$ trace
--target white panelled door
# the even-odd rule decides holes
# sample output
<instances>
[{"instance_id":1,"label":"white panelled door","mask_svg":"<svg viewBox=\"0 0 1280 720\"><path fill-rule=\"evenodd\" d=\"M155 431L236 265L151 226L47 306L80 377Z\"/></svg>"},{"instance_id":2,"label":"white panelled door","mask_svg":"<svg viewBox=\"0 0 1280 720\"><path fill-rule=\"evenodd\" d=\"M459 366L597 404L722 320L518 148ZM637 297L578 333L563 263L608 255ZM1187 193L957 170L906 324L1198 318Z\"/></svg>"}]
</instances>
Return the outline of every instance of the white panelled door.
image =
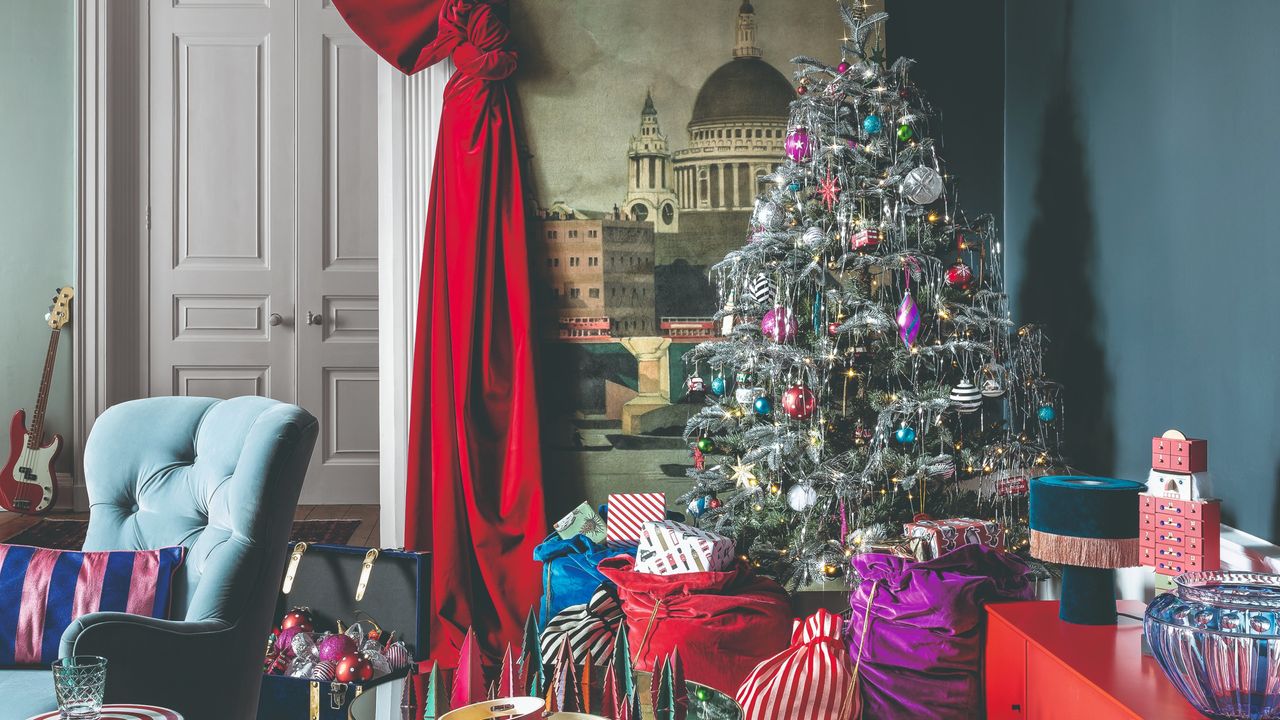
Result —
<instances>
[{"instance_id":1,"label":"white panelled door","mask_svg":"<svg viewBox=\"0 0 1280 720\"><path fill-rule=\"evenodd\" d=\"M152 0L149 15L149 204L147 348L151 394L230 396L256 394L302 405L321 420L321 433L303 493L303 503L374 503L378 500L377 315L377 66L375 56L352 34L327 0Z\"/></svg>"}]
</instances>

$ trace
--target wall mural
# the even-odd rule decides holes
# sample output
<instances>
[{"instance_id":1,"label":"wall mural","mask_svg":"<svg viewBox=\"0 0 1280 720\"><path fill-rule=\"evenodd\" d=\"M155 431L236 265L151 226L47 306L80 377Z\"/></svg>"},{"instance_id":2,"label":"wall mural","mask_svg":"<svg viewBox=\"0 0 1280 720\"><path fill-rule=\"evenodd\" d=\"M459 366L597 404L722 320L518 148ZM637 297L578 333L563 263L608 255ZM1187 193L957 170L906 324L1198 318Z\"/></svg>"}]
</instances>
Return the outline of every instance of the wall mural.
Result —
<instances>
[{"instance_id":1,"label":"wall mural","mask_svg":"<svg viewBox=\"0 0 1280 720\"><path fill-rule=\"evenodd\" d=\"M789 102L795 97L789 60L796 55L828 56L844 32L833 3L826 0L635 0L569 0L514 3L512 24L522 64L515 84L537 218L529 232L540 336L540 385L550 510L554 515L587 497L601 503L609 492L663 488L652 481L666 479L669 499L684 491L683 477L693 458L681 437L686 418L702 405L697 369L684 367L681 356L696 343L715 336L715 293L707 277L708 268L743 242L761 180L783 156Z\"/></svg>"}]
</instances>

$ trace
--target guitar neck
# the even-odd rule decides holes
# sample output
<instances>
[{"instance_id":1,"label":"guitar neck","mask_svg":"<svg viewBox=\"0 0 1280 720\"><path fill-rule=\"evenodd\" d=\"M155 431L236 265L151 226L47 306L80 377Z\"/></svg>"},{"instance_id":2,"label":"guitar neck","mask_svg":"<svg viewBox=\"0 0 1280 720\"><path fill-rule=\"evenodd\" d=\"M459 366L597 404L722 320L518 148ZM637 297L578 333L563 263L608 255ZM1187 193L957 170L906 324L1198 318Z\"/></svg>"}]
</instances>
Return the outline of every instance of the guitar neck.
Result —
<instances>
[{"instance_id":1,"label":"guitar neck","mask_svg":"<svg viewBox=\"0 0 1280 720\"><path fill-rule=\"evenodd\" d=\"M28 442L28 447L34 449L42 446L45 414L59 340L60 330L55 328L51 333L38 394L32 417Z\"/></svg>"}]
</instances>

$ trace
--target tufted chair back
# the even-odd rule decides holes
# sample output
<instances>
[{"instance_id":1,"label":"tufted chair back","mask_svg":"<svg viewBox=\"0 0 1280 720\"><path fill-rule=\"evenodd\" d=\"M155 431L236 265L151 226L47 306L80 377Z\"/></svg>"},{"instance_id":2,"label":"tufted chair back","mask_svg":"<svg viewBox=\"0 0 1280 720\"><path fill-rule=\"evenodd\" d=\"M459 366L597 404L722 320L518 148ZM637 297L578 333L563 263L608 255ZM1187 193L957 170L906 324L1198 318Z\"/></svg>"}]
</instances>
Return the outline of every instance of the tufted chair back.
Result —
<instances>
[{"instance_id":1,"label":"tufted chair back","mask_svg":"<svg viewBox=\"0 0 1280 720\"><path fill-rule=\"evenodd\" d=\"M258 396L224 400L189 397L159 397L128 402L110 408L97 419L86 444L84 466L91 515L84 550L142 550L183 544L188 554L175 585L172 617L176 620L215 620L234 626L249 618L259 641L265 636L274 604L295 509L317 432L317 421L303 409Z\"/></svg>"}]
</instances>

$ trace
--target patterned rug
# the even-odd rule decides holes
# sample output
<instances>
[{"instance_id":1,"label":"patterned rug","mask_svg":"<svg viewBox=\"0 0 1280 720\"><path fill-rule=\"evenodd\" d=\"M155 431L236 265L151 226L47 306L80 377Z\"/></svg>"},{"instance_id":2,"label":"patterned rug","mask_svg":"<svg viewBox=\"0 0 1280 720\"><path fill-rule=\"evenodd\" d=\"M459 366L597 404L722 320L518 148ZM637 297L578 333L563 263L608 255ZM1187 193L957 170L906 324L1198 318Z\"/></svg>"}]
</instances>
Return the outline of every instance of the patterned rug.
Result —
<instances>
[{"instance_id":1,"label":"patterned rug","mask_svg":"<svg viewBox=\"0 0 1280 720\"><path fill-rule=\"evenodd\" d=\"M78 550L82 548L89 521L78 519L41 519L37 523L2 540L4 543L64 550ZM303 520L294 522L290 538L296 541L327 544L344 544L350 539L360 524L360 520L343 519L339 520Z\"/></svg>"}]
</instances>

